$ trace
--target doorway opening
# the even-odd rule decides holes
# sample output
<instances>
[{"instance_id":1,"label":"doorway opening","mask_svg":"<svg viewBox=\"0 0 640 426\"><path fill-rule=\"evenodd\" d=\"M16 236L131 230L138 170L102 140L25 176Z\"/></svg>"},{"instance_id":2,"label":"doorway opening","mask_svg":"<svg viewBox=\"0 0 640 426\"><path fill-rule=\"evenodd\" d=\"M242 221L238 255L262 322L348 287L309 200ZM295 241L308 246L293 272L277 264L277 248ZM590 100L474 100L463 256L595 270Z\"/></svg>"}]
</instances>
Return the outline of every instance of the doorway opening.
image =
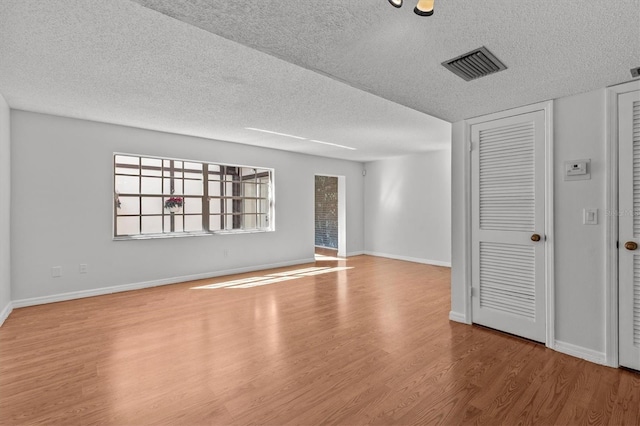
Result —
<instances>
[{"instance_id":1,"label":"doorway opening","mask_svg":"<svg viewBox=\"0 0 640 426\"><path fill-rule=\"evenodd\" d=\"M315 175L314 218L314 239L315 253L323 255L330 255L342 257L346 257L346 198L345 194L346 186L345 176L321 175Z\"/></svg>"}]
</instances>

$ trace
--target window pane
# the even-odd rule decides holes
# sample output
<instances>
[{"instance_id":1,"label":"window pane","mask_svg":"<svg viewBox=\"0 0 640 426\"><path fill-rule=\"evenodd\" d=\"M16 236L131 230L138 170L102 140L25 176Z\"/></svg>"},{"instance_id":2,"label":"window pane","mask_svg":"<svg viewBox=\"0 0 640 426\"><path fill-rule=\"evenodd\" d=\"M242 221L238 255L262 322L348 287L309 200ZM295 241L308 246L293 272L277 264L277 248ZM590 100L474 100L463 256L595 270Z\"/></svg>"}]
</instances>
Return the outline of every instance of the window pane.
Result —
<instances>
[{"instance_id":1,"label":"window pane","mask_svg":"<svg viewBox=\"0 0 640 426\"><path fill-rule=\"evenodd\" d=\"M182 215L174 215L175 232L183 232L184 230L184 216Z\"/></svg>"},{"instance_id":2,"label":"window pane","mask_svg":"<svg viewBox=\"0 0 640 426\"><path fill-rule=\"evenodd\" d=\"M268 214L269 212L269 200L267 199L260 199L259 202L258 206L260 210L259 212L261 213Z\"/></svg>"},{"instance_id":3,"label":"window pane","mask_svg":"<svg viewBox=\"0 0 640 426\"><path fill-rule=\"evenodd\" d=\"M162 160L158 159L148 158L141 158L142 170L142 175L153 176L161 176L162 170L161 171L162 165Z\"/></svg>"},{"instance_id":4,"label":"window pane","mask_svg":"<svg viewBox=\"0 0 640 426\"><path fill-rule=\"evenodd\" d=\"M256 213L257 211L257 200L251 199L245 199L243 203L244 203L244 209L243 213Z\"/></svg>"},{"instance_id":5,"label":"window pane","mask_svg":"<svg viewBox=\"0 0 640 426\"><path fill-rule=\"evenodd\" d=\"M124 194L139 194L139 177L129 176L115 176L115 189L117 193Z\"/></svg>"},{"instance_id":6,"label":"window pane","mask_svg":"<svg viewBox=\"0 0 640 426\"><path fill-rule=\"evenodd\" d=\"M202 195L203 193L203 185L202 180L184 180L184 194L187 195Z\"/></svg>"},{"instance_id":7,"label":"window pane","mask_svg":"<svg viewBox=\"0 0 640 426\"><path fill-rule=\"evenodd\" d=\"M268 216L263 214L259 214L261 215L258 215L258 227L264 229L264 228L268 228Z\"/></svg>"},{"instance_id":8,"label":"window pane","mask_svg":"<svg viewBox=\"0 0 640 426\"><path fill-rule=\"evenodd\" d=\"M248 168L244 167L241 169L242 177L255 177L255 169L253 168Z\"/></svg>"},{"instance_id":9,"label":"window pane","mask_svg":"<svg viewBox=\"0 0 640 426\"><path fill-rule=\"evenodd\" d=\"M136 177L139 173L139 168L137 167L116 167L115 172L117 174L136 175Z\"/></svg>"},{"instance_id":10,"label":"window pane","mask_svg":"<svg viewBox=\"0 0 640 426\"><path fill-rule=\"evenodd\" d=\"M139 165L139 157L129 156L120 155L116 155L115 158L115 164L120 164Z\"/></svg>"},{"instance_id":11,"label":"window pane","mask_svg":"<svg viewBox=\"0 0 640 426\"><path fill-rule=\"evenodd\" d=\"M167 195L171 194L171 179L169 178L164 178L163 181L163 194L167 194Z\"/></svg>"},{"instance_id":12,"label":"window pane","mask_svg":"<svg viewBox=\"0 0 640 426\"><path fill-rule=\"evenodd\" d=\"M208 166L208 170L210 174L210 179L217 175L218 177L219 175L221 170L221 166L217 165L209 164Z\"/></svg>"},{"instance_id":13,"label":"window pane","mask_svg":"<svg viewBox=\"0 0 640 426\"><path fill-rule=\"evenodd\" d=\"M256 191L257 191L255 183L251 182L244 182L243 185L243 193L242 195L246 197L256 197Z\"/></svg>"},{"instance_id":14,"label":"window pane","mask_svg":"<svg viewBox=\"0 0 640 426\"><path fill-rule=\"evenodd\" d=\"M117 235L137 235L140 233L139 224L139 217L118 217L116 222L117 226Z\"/></svg>"},{"instance_id":15,"label":"window pane","mask_svg":"<svg viewBox=\"0 0 640 426\"><path fill-rule=\"evenodd\" d=\"M263 198L267 198L269 195L269 188L267 184L258 184L256 187L256 196Z\"/></svg>"},{"instance_id":16,"label":"window pane","mask_svg":"<svg viewBox=\"0 0 640 426\"><path fill-rule=\"evenodd\" d=\"M186 215L185 218L185 223L184 227L186 232L193 232L202 231L202 215Z\"/></svg>"},{"instance_id":17,"label":"window pane","mask_svg":"<svg viewBox=\"0 0 640 426\"><path fill-rule=\"evenodd\" d=\"M224 220L224 229L227 230L233 229L233 216L231 215L225 215L223 216Z\"/></svg>"},{"instance_id":18,"label":"window pane","mask_svg":"<svg viewBox=\"0 0 640 426\"><path fill-rule=\"evenodd\" d=\"M147 176L155 176L160 177L162 176L162 172L161 169L142 168L142 175Z\"/></svg>"},{"instance_id":19,"label":"window pane","mask_svg":"<svg viewBox=\"0 0 640 426\"><path fill-rule=\"evenodd\" d=\"M163 193L169 195L167 194L172 194L172 190L174 195L183 195L182 183L182 179L175 179L165 178L163 181ZM173 188L171 183L173 180Z\"/></svg>"},{"instance_id":20,"label":"window pane","mask_svg":"<svg viewBox=\"0 0 640 426\"><path fill-rule=\"evenodd\" d=\"M158 194L158 195L162 194L162 179L158 178L148 177L142 177L142 194Z\"/></svg>"},{"instance_id":21,"label":"window pane","mask_svg":"<svg viewBox=\"0 0 640 426\"><path fill-rule=\"evenodd\" d=\"M142 214L162 214L163 210L163 201L161 197L142 197Z\"/></svg>"},{"instance_id":22,"label":"window pane","mask_svg":"<svg viewBox=\"0 0 640 426\"><path fill-rule=\"evenodd\" d=\"M139 197L135 197L119 196L120 204L120 208L117 209L117 215L138 215L140 212Z\"/></svg>"},{"instance_id":23,"label":"window pane","mask_svg":"<svg viewBox=\"0 0 640 426\"><path fill-rule=\"evenodd\" d=\"M157 168L161 168L162 166L162 159L150 158L143 157L142 156L141 161L142 166L151 166Z\"/></svg>"},{"instance_id":24,"label":"window pane","mask_svg":"<svg viewBox=\"0 0 640 426\"><path fill-rule=\"evenodd\" d=\"M221 213L221 211L222 199L216 198L211 198L209 201L209 212L212 213Z\"/></svg>"},{"instance_id":25,"label":"window pane","mask_svg":"<svg viewBox=\"0 0 640 426\"><path fill-rule=\"evenodd\" d=\"M229 199L225 199L225 213L232 213L234 212L233 207L233 200Z\"/></svg>"},{"instance_id":26,"label":"window pane","mask_svg":"<svg viewBox=\"0 0 640 426\"><path fill-rule=\"evenodd\" d=\"M202 164L196 163L191 163L185 162L184 165L185 172L184 175L185 178L189 178L202 179Z\"/></svg>"},{"instance_id":27,"label":"window pane","mask_svg":"<svg viewBox=\"0 0 640 426\"><path fill-rule=\"evenodd\" d=\"M172 169L171 162L172 161L165 160L163 166L164 164L164 177L172 177L182 178L182 168L175 164L179 162L173 161L174 164Z\"/></svg>"},{"instance_id":28,"label":"window pane","mask_svg":"<svg viewBox=\"0 0 640 426\"><path fill-rule=\"evenodd\" d=\"M142 216L142 234L161 233L162 231L162 216Z\"/></svg>"},{"instance_id":29,"label":"window pane","mask_svg":"<svg viewBox=\"0 0 640 426\"><path fill-rule=\"evenodd\" d=\"M184 203L184 212L187 214L201 214L202 212L202 198L185 198Z\"/></svg>"},{"instance_id":30,"label":"window pane","mask_svg":"<svg viewBox=\"0 0 640 426\"><path fill-rule=\"evenodd\" d=\"M214 182L209 182L208 185L209 196L220 196L221 194L220 195L221 190L220 183L218 182L212 181Z\"/></svg>"},{"instance_id":31,"label":"window pane","mask_svg":"<svg viewBox=\"0 0 640 426\"><path fill-rule=\"evenodd\" d=\"M209 227L211 231L221 230L221 216L219 215L210 215L209 222Z\"/></svg>"},{"instance_id":32,"label":"window pane","mask_svg":"<svg viewBox=\"0 0 640 426\"><path fill-rule=\"evenodd\" d=\"M171 215L164 215L164 233L179 232L183 232L183 216L180 214L175 214ZM172 217L173 217L174 229L173 231L171 227Z\"/></svg>"},{"instance_id":33,"label":"window pane","mask_svg":"<svg viewBox=\"0 0 640 426\"><path fill-rule=\"evenodd\" d=\"M243 217L244 225L244 229L255 229L257 226L256 217L255 213L250 215L244 215Z\"/></svg>"}]
</instances>

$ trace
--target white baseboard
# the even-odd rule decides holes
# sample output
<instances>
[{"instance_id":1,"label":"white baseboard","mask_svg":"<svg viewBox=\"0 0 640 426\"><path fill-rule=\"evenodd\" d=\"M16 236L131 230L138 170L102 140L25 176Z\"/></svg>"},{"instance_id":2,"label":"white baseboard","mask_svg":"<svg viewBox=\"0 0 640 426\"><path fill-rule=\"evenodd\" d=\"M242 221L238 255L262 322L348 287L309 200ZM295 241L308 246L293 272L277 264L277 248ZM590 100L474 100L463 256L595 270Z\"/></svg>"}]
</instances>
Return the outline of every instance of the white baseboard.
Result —
<instances>
[{"instance_id":1,"label":"white baseboard","mask_svg":"<svg viewBox=\"0 0 640 426\"><path fill-rule=\"evenodd\" d=\"M465 315L461 313L450 311L449 316L449 320L456 322L467 324L469 324L466 320Z\"/></svg>"},{"instance_id":2,"label":"white baseboard","mask_svg":"<svg viewBox=\"0 0 640 426\"><path fill-rule=\"evenodd\" d=\"M10 301L2 310L0 313L0 326L1 326L11 313L13 309L13 305Z\"/></svg>"},{"instance_id":3,"label":"white baseboard","mask_svg":"<svg viewBox=\"0 0 640 426\"><path fill-rule=\"evenodd\" d=\"M451 267L451 262L446 262L434 260L404 256L384 253L368 251L364 250L364 254L373 256L389 258L399 260L407 261L417 263L432 265L436 266Z\"/></svg>"},{"instance_id":4,"label":"white baseboard","mask_svg":"<svg viewBox=\"0 0 640 426\"><path fill-rule=\"evenodd\" d=\"M13 308L17 308L77 299L121 292L179 283L190 281L217 277L242 273L259 271L316 262L313 258L284 262L225 270L164 279L101 288L71 292L46 296L15 300L11 303Z\"/></svg>"},{"instance_id":5,"label":"white baseboard","mask_svg":"<svg viewBox=\"0 0 640 426\"><path fill-rule=\"evenodd\" d=\"M356 251L352 252L347 252L347 257L362 255L366 253L363 251Z\"/></svg>"},{"instance_id":6,"label":"white baseboard","mask_svg":"<svg viewBox=\"0 0 640 426\"><path fill-rule=\"evenodd\" d=\"M555 343L555 350L559 352L579 358L598 364L603 365L607 365L606 355L604 352L600 352L568 343L556 340Z\"/></svg>"}]
</instances>

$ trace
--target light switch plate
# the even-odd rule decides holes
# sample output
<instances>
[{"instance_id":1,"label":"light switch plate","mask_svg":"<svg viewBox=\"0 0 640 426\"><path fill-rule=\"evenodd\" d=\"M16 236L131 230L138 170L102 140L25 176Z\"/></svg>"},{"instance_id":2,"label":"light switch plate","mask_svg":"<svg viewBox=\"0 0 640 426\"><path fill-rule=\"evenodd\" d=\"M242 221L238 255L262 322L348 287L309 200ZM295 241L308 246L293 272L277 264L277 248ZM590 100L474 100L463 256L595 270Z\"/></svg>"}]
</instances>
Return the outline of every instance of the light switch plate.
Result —
<instances>
[{"instance_id":1,"label":"light switch plate","mask_svg":"<svg viewBox=\"0 0 640 426\"><path fill-rule=\"evenodd\" d=\"M583 209L583 224L586 225L597 225L598 223L598 209Z\"/></svg>"}]
</instances>

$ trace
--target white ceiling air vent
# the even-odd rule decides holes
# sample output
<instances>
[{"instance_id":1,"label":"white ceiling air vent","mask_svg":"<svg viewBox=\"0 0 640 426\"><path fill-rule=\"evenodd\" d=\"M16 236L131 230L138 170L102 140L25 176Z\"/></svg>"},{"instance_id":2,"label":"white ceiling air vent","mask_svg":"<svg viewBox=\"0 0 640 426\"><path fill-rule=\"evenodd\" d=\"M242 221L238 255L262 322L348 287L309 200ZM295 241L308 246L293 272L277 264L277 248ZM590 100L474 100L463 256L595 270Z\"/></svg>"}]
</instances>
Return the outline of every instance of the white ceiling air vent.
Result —
<instances>
[{"instance_id":1,"label":"white ceiling air vent","mask_svg":"<svg viewBox=\"0 0 640 426\"><path fill-rule=\"evenodd\" d=\"M490 52L485 46L479 48L460 56L442 63L442 65L460 77L467 81L473 80L508 68Z\"/></svg>"}]
</instances>

